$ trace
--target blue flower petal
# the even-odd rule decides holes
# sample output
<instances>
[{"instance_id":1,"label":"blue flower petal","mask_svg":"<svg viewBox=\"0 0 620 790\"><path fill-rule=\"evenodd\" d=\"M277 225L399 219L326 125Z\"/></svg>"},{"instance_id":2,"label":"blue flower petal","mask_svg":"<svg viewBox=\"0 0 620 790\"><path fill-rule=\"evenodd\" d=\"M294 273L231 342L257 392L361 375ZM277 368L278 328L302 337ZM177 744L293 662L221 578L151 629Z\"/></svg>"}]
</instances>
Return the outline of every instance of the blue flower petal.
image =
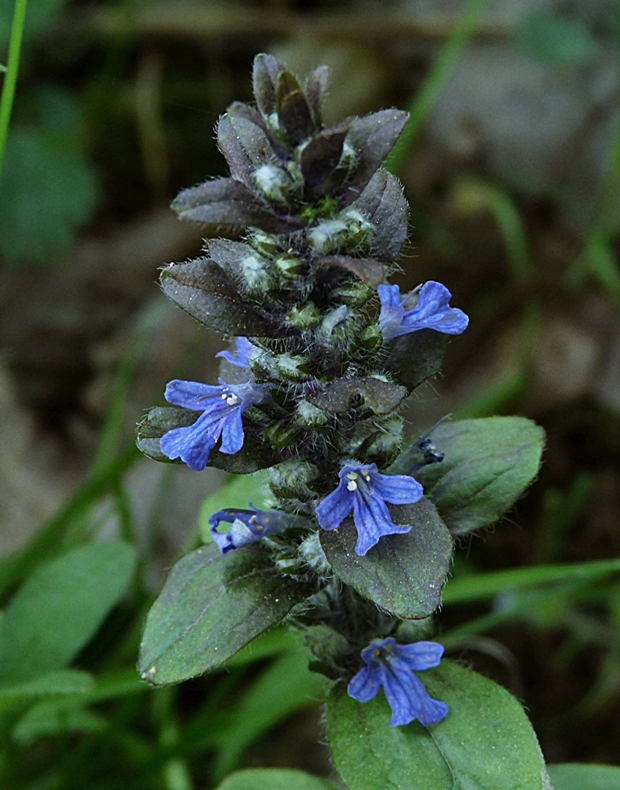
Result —
<instances>
[{"instance_id":1,"label":"blue flower petal","mask_svg":"<svg viewBox=\"0 0 620 790\"><path fill-rule=\"evenodd\" d=\"M439 643L428 641L420 641L411 644L403 645L398 645L399 660L406 664L410 670L425 670L439 665L442 656L445 648Z\"/></svg>"},{"instance_id":2,"label":"blue flower petal","mask_svg":"<svg viewBox=\"0 0 620 790\"><path fill-rule=\"evenodd\" d=\"M345 483L341 481L336 489L323 499L316 509L316 513L319 524L321 528L327 531L333 530L339 527L343 520L350 514L353 507L353 495L348 491Z\"/></svg>"},{"instance_id":3,"label":"blue flower petal","mask_svg":"<svg viewBox=\"0 0 620 790\"><path fill-rule=\"evenodd\" d=\"M164 397L170 403L190 410L199 411L205 410L208 400L221 395L222 387L192 381L174 380L167 384Z\"/></svg>"},{"instance_id":4,"label":"blue flower petal","mask_svg":"<svg viewBox=\"0 0 620 790\"><path fill-rule=\"evenodd\" d=\"M400 298L398 286L379 286L378 293L382 304L379 319L379 323L385 343L399 336L424 329L428 329L452 335L460 334L466 329L469 319L463 311L449 306L451 295L448 289L440 283L433 281L428 281L421 287ZM412 309L407 308L417 300Z\"/></svg>"},{"instance_id":5,"label":"blue flower petal","mask_svg":"<svg viewBox=\"0 0 620 790\"><path fill-rule=\"evenodd\" d=\"M160 448L162 453L172 460L180 459L194 471L203 471L206 467L209 454L217 440L208 430L212 415L204 414L191 426L170 430L160 440Z\"/></svg>"},{"instance_id":6,"label":"blue flower petal","mask_svg":"<svg viewBox=\"0 0 620 790\"><path fill-rule=\"evenodd\" d=\"M378 674L373 667L365 666L356 674L350 682L347 689L349 696L363 703L375 697L381 687L381 680Z\"/></svg>"},{"instance_id":7,"label":"blue flower petal","mask_svg":"<svg viewBox=\"0 0 620 790\"><path fill-rule=\"evenodd\" d=\"M415 720L419 720L422 725L428 727L440 722L448 714L448 706L444 703L433 699L428 693L420 680L411 672L406 673L394 672L386 668L383 672L383 688L393 713L389 726L396 726L405 725Z\"/></svg>"},{"instance_id":8,"label":"blue flower petal","mask_svg":"<svg viewBox=\"0 0 620 790\"><path fill-rule=\"evenodd\" d=\"M423 486L412 477L403 475L383 475L377 472L371 472L371 483L373 488L379 496L391 504L411 504L416 502L423 497Z\"/></svg>"},{"instance_id":9,"label":"blue flower petal","mask_svg":"<svg viewBox=\"0 0 620 790\"><path fill-rule=\"evenodd\" d=\"M221 428L222 440L220 450L222 453L231 455L237 453L242 447L245 439L242 418L242 410L239 407L226 415L221 422Z\"/></svg>"},{"instance_id":10,"label":"blue flower petal","mask_svg":"<svg viewBox=\"0 0 620 790\"><path fill-rule=\"evenodd\" d=\"M355 551L359 556L363 556L374 546L378 543L381 537L393 534L404 534L411 530L412 526L397 526L392 520L386 505L381 498L372 496L365 499L356 496L353 501L354 520L358 535Z\"/></svg>"},{"instance_id":11,"label":"blue flower petal","mask_svg":"<svg viewBox=\"0 0 620 790\"><path fill-rule=\"evenodd\" d=\"M249 357L256 347L245 337L237 337L235 344L235 351L225 350L216 354L216 358L223 358L231 364L243 368L249 368Z\"/></svg>"}]
</instances>

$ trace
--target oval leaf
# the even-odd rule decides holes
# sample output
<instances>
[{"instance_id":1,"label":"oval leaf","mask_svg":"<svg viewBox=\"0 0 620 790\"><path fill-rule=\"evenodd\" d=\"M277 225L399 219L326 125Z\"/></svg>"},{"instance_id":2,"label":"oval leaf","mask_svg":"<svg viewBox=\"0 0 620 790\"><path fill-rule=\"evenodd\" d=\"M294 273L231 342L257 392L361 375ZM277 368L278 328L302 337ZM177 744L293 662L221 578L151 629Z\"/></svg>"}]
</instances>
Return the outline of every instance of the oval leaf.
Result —
<instances>
[{"instance_id":1,"label":"oval leaf","mask_svg":"<svg viewBox=\"0 0 620 790\"><path fill-rule=\"evenodd\" d=\"M31 680L36 677L65 667L94 635L103 620L124 592L133 572L136 559L135 550L129 545L120 541L111 543L93 543L75 549L36 569L18 591L5 610L0 656L0 684Z\"/></svg>"},{"instance_id":2,"label":"oval leaf","mask_svg":"<svg viewBox=\"0 0 620 790\"><path fill-rule=\"evenodd\" d=\"M382 283L385 275L384 265L381 262L372 258L354 258L342 255L334 255L318 259L313 265L317 268L323 268L334 267L342 269L353 274L363 282L371 287L375 287Z\"/></svg>"},{"instance_id":3,"label":"oval leaf","mask_svg":"<svg viewBox=\"0 0 620 790\"><path fill-rule=\"evenodd\" d=\"M194 677L217 667L262 633L282 621L294 606L310 594L302 585L284 577L276 571L269 555L261 546L249 546L222 556L215 545L208 544L187 555L175 565L148 616L140 652L138 668L143 678L154 685L166 685Z\"/></svg>"},{"instance_id":4,"label":"oval leaf","mask_svg":"<svg viewBox=\"0 0 620 790\"><path fill-rule=\"evenodd\" d=\"M206 259L198 259L187 263L174 264L165 268L160 275L161 287L165 294L190 315L201 323L214 329L234 336L245 335L264 337L280 337L283 331L281 324L260 308L245 302L224 270L213 261Z\"/></svg>"},{"instance_id":5,"label":"oval leaf","mask_svg":"<svg viewBox=\"0 0 620 790\"><path fill-rule=\"evenodd\" d=\"M438 453L444 453L444 461L420 468L415 475L453 534L460 535L492 523L501 517L521 495L537 474L544 445L544 430L528 419L521 417L493 417L441 423L428 435ZM408 454L416 449L410 448L395 464L392 473L408 474Z\"/></svg>"},{"instance_id":6,"label":"oval leaf","mask_svg":"<svg viewBox=\"0 0 620 790\"><path fill-rule=\"evenodd\" d=\"M447 576L452 550L452 538L429 500L423 499L413 505L389 507L395 525L414 525L408 534L384 536L363 558L354 553L357 535L352 518L346 519L337 530L321 533L321 544L336 575L363 596L373 601L380 607L402 618L419 619L429 616L439 605L441 589Z\"/></svg>"},{"instance_id":7,"label":"oval leaf","mask_svg":"<svg viewBox=\"0 0 620 790\"><path fill-rule=\"evenodd\" d=\"M260 768L240 771L231 774L216 790L337 790L336 785L326 779L317 777L298 770L270 768Z\"/></svg>"},{"instance_id":8,"label":"oval leaf","mask_svg":"<svg viewBox=\"0 0 620 790\"><path fill-rule=\"evenodd\" d=\"M555 790L620 790L620 767L605 765L568 763L548 766L548 771Z\"/></svg>"},{"instance_id":9,"label":"oval leaf","mask_svg":"<svg viewBox=\"0 0 620 790\"><path fill-rule=\"evenodd\" d=\"M353 205L375 226L370 239L370 254L382 261L392 261L397 257L407 236L409 220L409 206L400 183L396 177L384 169L379 169L373 176L360 197Z\"/></svg>"},{"instance_id":10,"label":"oval leaf","mask_svg":"<svg viewBox=\"0 0 620 790\"><path fill-rule=\"evenodd\" d=\"M334 763L343 780L351 790L527 790L552 790L535 734L520 704L506 690L480 675L448 661L443 661L438 668L418 673L419 677L431 696L448 704L450 712L444 721L428 729L416 722L405 726L389 727L390 710L382 691L370 702L362 704L350 698L341 684L333 689L328 700L327 730Z\"/></svg>"}]
</instances>

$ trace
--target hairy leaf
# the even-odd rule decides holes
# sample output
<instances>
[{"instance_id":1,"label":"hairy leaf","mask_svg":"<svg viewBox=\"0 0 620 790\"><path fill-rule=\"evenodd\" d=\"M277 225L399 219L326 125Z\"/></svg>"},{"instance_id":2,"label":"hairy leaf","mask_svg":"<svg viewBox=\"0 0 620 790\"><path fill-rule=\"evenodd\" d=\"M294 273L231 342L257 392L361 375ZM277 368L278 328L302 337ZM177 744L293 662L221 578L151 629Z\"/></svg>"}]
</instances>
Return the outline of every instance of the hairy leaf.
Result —
<instances>
[{"instance_id":1,"label":"hairy leaf","mask_svg":"<svg viewBox=\"0 0 620 790\"><path fill-rule=\"evenodd\" d=\"M244 117L226 114L219 119L217 126L217 134L218 146L228 163L232 177L243 182L251 188L253 184L252 176L256 170L267 162L273 157L273 151L266 133L261 127L254 122Z\"/></svg>"},{"instance_id":2,"label":"hairy leaf","mask_svg":"<svg viewBox=\"0 0 620 790\"><path fill-rule=\"evenodd\" d=\"M552 790L535 734L520 704L506 690L480 675L449 661L443 661L439 667L417 674L431 696L448 704L450 711L445 720L427 729L415 721L407 726L389 727L390 711L382 691L372 700L362 704L349 697L343 685L335 686L328 700L327 730L334 764L343 780L351 790L463 790Z\"/></svg>"},{"instance_id":3,"label":"hairy leaf","mask_svg":"<svg viewBox=\"0 0 620 790\"><path fill-rule=\"evenodd\" d=\"M257 105L263 115L268 116L273 113L276 107L276 90L279 74L285 69L282 65L274 56L264 53L260 53L255 57L253 67L253 89Z\"/></svg>"},{"instance_id":4,"label":"hairy leaf","mask_svg":"<svg viewBox=\"0 0 620 790\"><path fill-rule=\"evenodd\" d=\"M294 76L289 71L281 71L278 77L276 89L276 105L279 121L283 127L290 142L296 145L309 137L314 132L314 126L306 98Z\"/></svg>"},{"instance_id":5,"label":"hairy leaf","mask_svg":"<svg viewBox=\"0 0 620 790\"><path fill-rule=\"evenodd\" d=\"M384 609L402 618L419 619L429 616L439 605L441 590L447 576L452 550L452 538L429 500L423 499L414 505L390 506L390 513L396 525L413 525L408 534L386 536L362 558L355 553L357 533L352 518L347 518L337 530L321 533L321 543L335 574L346 584Z\"/></svg>"},{"instance_id":6,"label":"hairy leaf","mask_svg":"<svg viewBox=\"0 0 620 790\"><path fill-rule=\"evenodd\" d=\"M383 169L379 169L373 176L360 197L353 205L375 226L370 239L370 253L381 261L392 261L397 257L407 236L409 217L409 207L399 180L394 175Z\"/></svg>"},{"instance_id":7,"label":"hairy leaf","mask_svg":"<svg viewBox=\"0 0 620 790\"><path fill-rule=\"evenodd\" d=\"M355 399L362 397L368 408L377 414L387 414L395 410L407 394L407 388L371 377L347 378L334 379L328 384L314 391L307 392L306 399L315 406L321 409L335 413L342 413L347 411L355 405Z\"/></svg>"},{"instance_id":8,"label":"hairy leaf","mask_svg":"<svg viewBox=\"0 0 620 790\"><path fill-rule=\"evenodd\" d=\"M293 607L309 594L300 583L287 579L277 572L268 553L260 546L253 545L222 555L214 544L208 544L187 555L175 565L148 616L140 652L139 669L144 679L155 685L165 685L182 681L216 668L255 638L283 620Z\"/></svg>"},{"instance_id":9,"label":"hairy leaf","mask_svg":"<svg viewBox=\"0 0 620 790\"><path fill-rule=\"evenodd\" d=\"M510 508L531 482L538 472L544 443L544 432L539 426L524 417L492 417L440 423L429 435L437 453L444 453L444 461L421 468L415 474L453 534L462 534L494 522ZM403 474L410 474L408 460L415 448L410 448L395 463L391 471Z\"/></svg>"},{"instance_id":10,"label":"hairy leaf","mask_svg":"<svg viewBox=\"0 0 620 790\"><path fill-rule=\"evenodd\" d=\"M266 312L257 306L247 303L238 292L233 282L219 265L208 259L203 258L181 264L173 264L165 268L161 274L161 284L163 292L189 314L201 323L222 332L233 335L245 335L269 337L279 337L282 333L281 324Z\"/></svg>"},{"instance_id":11,"label":"hairy leaf","mask_svg":"<svg viewBox=\"0 0 620 790\"><path fill-rule=\"evenodd\" d=\"M323 65L318 67L309 74L305 84L305 94L316 128L321 128L322 114L321 109L323 96L326 89L329 77L329 71L327 67Z\"/></svg>"},{"instance_id":12,"label":"hairy leaf","mask_svg":"<svg viewBox=\"0 0 620 790\"><path fill-rule=\"evenodd\" d=\"M348 130L349 122L336 127L325 130L314 136L302 151L300 162L301 168L306 184L311 187L316 187L322 184L335 169L339 163L342 153L344 141Z\"/></svg>"}]
</instances>

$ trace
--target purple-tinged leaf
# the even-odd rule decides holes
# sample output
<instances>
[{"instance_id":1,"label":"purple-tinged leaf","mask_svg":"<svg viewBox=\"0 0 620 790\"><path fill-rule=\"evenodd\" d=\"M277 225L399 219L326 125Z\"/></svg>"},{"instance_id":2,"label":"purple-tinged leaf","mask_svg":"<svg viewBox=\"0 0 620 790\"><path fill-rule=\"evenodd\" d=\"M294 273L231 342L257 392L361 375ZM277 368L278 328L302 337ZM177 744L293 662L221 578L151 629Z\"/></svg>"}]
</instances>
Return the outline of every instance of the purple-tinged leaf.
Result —
<instances>
[{"instance_id":1,"label":"purple-tinged leaf","mask_svg":"<svg viewBox=\"0 0 620 790\"><path fill-rule=\"evenodd\" d=\"M387 414L395 410L407 394L405 387L370 377L361 377L357 378L339 378L316 390L307 392L306 399L316 407L334 413L344 413L353 407L357 399L362 398L367 407L377 414Z\"/></svg>"},{"instance_id":2,"label":"purple-tinged leaf","mask_svg":"<svg viewBox=\"0 0 620 790\"><path fill-rule=\"evenodd\" d=\"M254 172L273 157L273 151L265 131L258 125L252 121L239 116L225 115L219 119L217 126L217 135L218 145L228 164L233 178L243 182L251 188L253 184L252 177Z\"/></svg>"},{"instance_id":3,"label":"purple-tinged leaf","mask_svg":"<svg viewBox=\"0 0 620 790\"><path fill-rule=\"evenodd\" d=\"M385 270L383 264L379 261L372 258L354 258L342 255L325 256L317 260L314 265L317 268L329 268L334 267L343 269L353 274L357 277L364 283L372 287L378 286L384 279Z\"/></svg>"},{"instance_id":4,"label":"purple-tinged leaf","mask_svg":"<svg viewBox=\"0 0 620 790\"><path fill-rule=\"evenodd\" d=\"M443 360L450 336L428 329L416 332L398 337L387 345L388 355L384 363L385 370L391 373L395 379L410 391L440 371Z\"/></svg>"},{"instance_id":5,"label":"purple-tinged leaf","mask_svg":"<svg viewBox=\"0 0 620 790\"><path fill-rule=\"evenodd\" d=\"M313 117L316 128L321 128L322 122L322 113L321 109L323 97L326 89L329 77L329 70L327 66L323 65L317 68L309 74L305 84L305 93L308 104Z\"/></svg>"},{"instance_id":6,"label":"purple-tinged leaf","mask_svg":"<svg viewBox=\"0 0 620 790\"><path fill-rule=\"evenodd\" d=\"M343 204L347 205L358 198L376 171L380 166L395 144L408 118L407 112L394 109L387 109L353 120L346 141L353 149L357 156L357 164L350 177L345 191L343 195Z\"/></svg>"},{"instance_id":7,"label":"purple-tinged leaf","mask_svg":"<svg viewBox=\"0 0 620 790\"><path fill-rule=\"evenodd\" d=\"M373 176L359 198L353 205L358 210L375 226L370 238L370 251L372 255L383 261L392 261L397 257L407 236L409 220L409 207L400 183L396 177L384 169L379 169Z\"/></svg>"},{"instance_id":8,"label":"purple-tinged leaf","mask_svg":"<svg viewBox=\"0 0 620 790\"><path fill-rule=\"evenodd\" d=\"M335 127L325 130L314 136L302 151L300 162L302 172L306 184L311 187L318 187L328 178L338 165L342 155L343 145L349 126L349 121Z\"/></svg>"},{"instance_id":9,"label":"purple-tinged leaf","mask_svg":"<svg viewBox=\"0 0 620 790\"><path fill-rule=\"evenodd\" d=\"M282 65L274 56L264 53L260 53L254 58L253 73L253 90L257 105L260 111L263 115L268 116L274 112L276 107L276 90L279 74L285 69Z\"/></svg>"},{"instance_id":10,"label":"purple-tinged leaf","mask_svg":"<svg viewBox=\"0 0 620 790\"><path fill-rule=\"evenodd\" d=\"M164 269L161 274L161 286L164 293L189 314L201 323L222 332L236 336L280 337L284 331L281 323L262 309L243 300L232 281L221 267L211 260L204 258L180 264L173 264Z\"/></svg>"},{"instance_id":11,"label":"purple-tinged leaf","mask_svg":"<svg viewBox=\"0 0 620 790\"><path fill-rule=\"evenodd\" d=\"M294 76L289 71L283 71L279 74L276 92L276 104L279 121L285 132L288 139L293 145L297 145L312 135L315 130L309 107L304 94Z\"/></svg>"}]
</instances>

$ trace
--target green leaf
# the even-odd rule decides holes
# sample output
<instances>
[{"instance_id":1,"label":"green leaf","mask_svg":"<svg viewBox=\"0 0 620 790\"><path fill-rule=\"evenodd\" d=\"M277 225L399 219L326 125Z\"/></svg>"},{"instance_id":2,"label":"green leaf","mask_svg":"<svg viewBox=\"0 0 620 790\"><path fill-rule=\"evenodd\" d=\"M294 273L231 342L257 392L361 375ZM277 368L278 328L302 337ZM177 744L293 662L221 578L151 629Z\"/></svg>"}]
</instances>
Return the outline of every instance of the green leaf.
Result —
<instances>
[{"instance_id":1,"label":"green leaf","mask_svg":"<svg viewBox=\"0 0 620 790\"><path fill-rule=\"evenodd\" d=\"M313 776L297 770L270 768L260 768L240 771L231 774L216 790L338 790L337 786L328 780Z\"/></svg>"},{"instance_id":2,"label":"green leaf","mask_svg":"<svg viewBox=\"0 0 620 790\"><path fill-rule=\"evenodd\" d=\"M520 704L506 690L480 675L444 660L439 667L418 674L431 696L448 704L450 712L444 721L428 729L415 722L407 726L389 727L390 710L382 691L370 702L362 704L350 698L341 684L333 688L328 701L327 731L335 767L350 790L530 790L552 790L536 737Z\"/></svg>"},{"instance_id":3,"label":"green leaf","mask_svg":"<svg viewBox=\"0 0 620 790\"><path fill-rule=\"evenodd\" d=\"M77 707L64 711L49 710L40 706L33 706L13 729L13 737L17 743L24 745L30 744L41 737L72 733L95 733L104 731L108 726L104 717L97 713L81 707Z\"/></svg>"},{"instance_id":4,"label":"green leaf","mask_svg":"<svg viewBox=\"0 0 620 790\"><path fill-rule=\"evenodd\" d=\"M355 554L356 531L352 517L346 519L337 530L321 533L321 544L336 575L362 595L388 611L402 618L418 619L429 616L439 605L441 590L447 574L452 551L452 541L448 531L431 502L424 499L414 505L390 506L390 512L396 525L413 525L409 534L384 536L363 558Z\"/></svg>"},{"instance_id":5,"label":"green leaf","mask_svg":"<svg viewBox=\"0 0 620 790\"><path fill-rule=\"evenodd\" d=\"M144 679L155 685L166 685L194 677L217 667L262 633L282 621L294 606L310 594L302 585L278 574L269 555L261 546L250 546L222 555L214 544L209 544L187 555L175 565L147 618L138 667Z\"/></svg>"},{"instance_id":6,"label":"green leaf","mask_svg":"<svg viewBox=\"0 0 620 790\"><path fill-rule=\"evenodd\" d=\"M549 775L552 781L554 790L620 790L620 768L615 766L588 764L568 763L548 766Z\"/></svg>"},{"instance_id":7,"label":"green leaf","mask_svg":"<svg viewBox=\"0 0 620 790\"><path fill-rule=\"evenodd\" d=\"M110 543L94 543L75 549L48 563L37 568L21 587L6 608L0 653L0 683L6 684L25 681L67 666L98 629L101 623L123 593L132 575L136 560L135 549L121 541Z\"/></svg>"},{"instance_id":8,"label":"green leaf","mask_svg":"<svg viewBox=\"0 0 620 790\"><path fill-rule=\"evenodd\" d=\"M89 673L75 669L66 669L52 672L39 676L30 681L0 686L0 704L6 701L22 700L32 697L51 695L82 694L94 688L94 678Z\"/></svg>"},{"instance_id":9,"label":"green leaf","mask_svg":"<svg viewBox=\"0 0 620 790\"><path fill-rule=\"evenodd\" d=\"M216 774L220 776L227 773L236 766L244 750L277 724L297 711L317 703L324 698L327 681L323 676L310 672L307 667L307 656L300 651L284 655L269 665L254 681L231 716L229 725L223 729L219 735L220 748L215 767Z\"/></svg>"},{"instance_id":10,"label":"green leaf","mask_svg":"<svg viewBox=\"0 0 620 790\"><path fill-rule=\"evenodd\" d=\"M56 22L57 17L63 6L67 4L68 0L36 0L36 2L28 3L24 29L24 42L50 29ZM8 45L13 15L14 3L10 0L1 0L0 5L0 48L4 52Z\"/></svg>"},{"instance_id":11,"label":"green leaf","mask_svg":"<svg viewBox=\"0 0 620 790\"><path fill-rule=\"evenodd\" d=\"M16 127L9 132L0 187L0 251L7 261L16 262L23 259L42 263L52 254L65 252L71 247L77 227L89 218L99 199L99 195L95 170L76 144L74 135L43 128Z\"/></svg>"},{"instance_id":12,"label":"green leaf","mask_svg":"<svg viewBox=\"0 0 620 790\"><path fill-rule=\"evenodd\" d=\"M445 455L443 461L416 469L417 448L415 444L399 457L390 469L391 473L412 474L423 485L427 495L435 504L439 513L453 534L460 535L492 523L502 516L514 503L532 481L538 471L544 443L544 432L540 427L524 417L491 417L489 418L443 422L428 434L437 452Z\"/></svg>"},{"instance_id":13,"label":"green leaf","mask_svg":"<svg viewBox=\"0 0 620 790\"><path fill-rule=\"evenodd\" d=\"M210 526L208 519L216 512L225 508L237 508L242 509L247 508L250 501L258 510L266 507L269 494L268 484L269 473L262 470L249 475L235 475L230 477L223 486L204 500L201 504L199 519L199 531L204 542L211 541Z\"/></svg>"}]
</instances>

